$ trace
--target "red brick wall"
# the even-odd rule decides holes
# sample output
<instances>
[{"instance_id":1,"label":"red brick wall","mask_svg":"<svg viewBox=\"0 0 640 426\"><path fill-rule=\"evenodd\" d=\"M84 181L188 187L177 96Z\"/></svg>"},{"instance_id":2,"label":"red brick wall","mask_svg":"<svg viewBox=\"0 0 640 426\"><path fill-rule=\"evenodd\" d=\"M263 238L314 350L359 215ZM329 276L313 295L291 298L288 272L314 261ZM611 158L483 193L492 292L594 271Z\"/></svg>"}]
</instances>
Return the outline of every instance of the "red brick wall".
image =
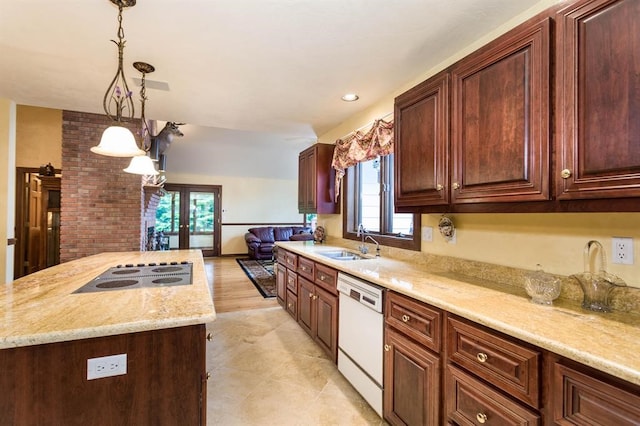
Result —
<instances>
[{"instance_id":1,"label":"red brick wall","mask_svg":"<svg viewBox=\"0 0 640 426\"><path fill-rule=\"evenodd\" d=\"M108 157L92 153L89 148L98 144L103 130L113 122L104 115L67 111L63 111L62 146L61 215L60 257L63 262L103 252L124 251L140 251L146 239L146 229L142 220L144 196L141 185L141 176L123 172L130 162L129 158ZM139 125L135 123L128 127L136 134Z\"/></svg>"}]
</instances>

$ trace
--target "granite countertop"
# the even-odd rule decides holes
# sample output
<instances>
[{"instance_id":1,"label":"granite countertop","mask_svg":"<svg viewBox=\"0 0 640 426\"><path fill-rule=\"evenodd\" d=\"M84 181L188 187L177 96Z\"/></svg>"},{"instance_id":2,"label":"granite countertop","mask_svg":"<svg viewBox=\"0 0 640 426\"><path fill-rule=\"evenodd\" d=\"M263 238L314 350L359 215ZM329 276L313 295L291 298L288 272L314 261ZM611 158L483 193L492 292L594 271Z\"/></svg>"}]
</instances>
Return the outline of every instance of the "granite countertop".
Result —
<instances>
[{"instance_id":1,"label":"granite countertop","mask_svg":"<svg viewBox=\"0 0 640 426\"><path fill-rule=\"evenodd\" d=\"M82 339L207 323L214 320L216 315L205 271L202 255L199 250L179 250L177 251L127 252L105 253L87 257L51 267L26 276L0 287L0 349ZM188 261L193 263L193 279L191 285L128 289L112 291L73 294L73 292L111 267L121 264L131 264L172 261Z\"/></svg>"},{"instance_id":2,"label":"granite countertop","mask_svg":"<svg viewBox=\"0 0 640 426\"><path fill-rule=\"evenodd\" d=\"M442 270L434 270L428 266L385 257L351 261L333 260L318 253L344 247L325 245L317 245L312 242L277 242L278 246L332 267L338 270L409 296L578 362L585 364L640 386L640 316L632 313L595 313L581 308L580 304L572 301L556 300L553 306L545 306L531 303L524 290L509 286L500 285Z\"/></svg>"}]
</instances>

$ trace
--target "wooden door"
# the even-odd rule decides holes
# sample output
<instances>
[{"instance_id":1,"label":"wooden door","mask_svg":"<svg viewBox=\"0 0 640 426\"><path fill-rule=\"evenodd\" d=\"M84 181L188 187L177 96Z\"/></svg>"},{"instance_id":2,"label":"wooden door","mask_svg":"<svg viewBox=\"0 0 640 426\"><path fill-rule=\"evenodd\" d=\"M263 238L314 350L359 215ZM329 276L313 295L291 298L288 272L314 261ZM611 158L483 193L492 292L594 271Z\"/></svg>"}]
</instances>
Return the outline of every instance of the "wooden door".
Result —
<instances>
[{"instance_id":1,"label":"wooden door","mask_svg":"<svg viewBox=\"0 0 640 426\"><path fill-rule=\"evenodd\" d=\"M337 343L338 321L338 297L315 285L316 321L316 334L315 338L317 343L324 349L334 362L337 362Z\"/></svg>"},{"instance_id":2,"label":"wooden door","mask_svg":"<svg viewBox=\"0 0 640 426\"><path fill-rule=\"evenodd\" d=\"M550 149L549 145L550 59L550 19L544 19L540 21L523 24L457 63L452 69L452 203L461 203L535 201L546 200L550 198L549 181Z\"/></svg>"},{"instance_id":3,"label":"wooden door","mask_svg":"<svg viewBox=\"0 0 640 426\"><path fill-rule=\"evenodd\" d=\"M396 98L394 109L394 141L395 145L394 152L395 163L394 172L395 198L394 202L396 207L406 207L436 205L445 205L449 203L449 74L445 72L435 76Z\"/></svg>"},{"instance_id":4,"label":"wooden door","mask_svg":"<svg viewBox=\"0 0 640 426\"><path fill-rule=\"evenodd\" d=\"M316 328L316 315L315 310L316 304L314 300L315 293L314 292L314 284L306 279L298 276L298 323L307 333L313 337L315 336Z\"/></svg>"},{"instance_id":5,"label":"wooden door","mask_svg":"<svg viewBox=\"0 0 640 426\"><path fill-rule=\"evenodd\" d=\"M169 237L169 249L201 249L204 257L219 256L221 249L221 195L222 187L217 185L199 185L165 184L167 194L161 198L156 215L156 231L162 231L164 235Z\"/></svg>"},{"instance_id":6,"label":"wooden door","mask_svg":"<svg viewBox=\"0 0 640 426\"><path fill-rule=\"evenodd\" d=\"M558 27L557 120L558 149L556 163L556 195L560 200L595 198L640 197L640 79L640 5L637 0L598 0L577 2L558 13L557 18Z\"/></svg>"},{"instance_id":7,"label":"wooden door","mask_svg":"<svg viewBox=\"0 0 640 426\"><path fill-rule=\"evenodd\" d=\"M440 358L426 349L389 327L385 327L384 375L384 418L393 425L424 426L439 425L440 411Z\"/></svg>"},{"instance_id":8,"label":"wooden door","mask_svg":"<svg viewBox=\"0 0 640 426\"><path fill-rule=\"evenodd\" d=\"M27 248L26 252L27 274L30 274L44 268L44 259L41 255L41 246L44 242L42 214L42 187L40 179L33 177L29 184L28 219L28 227Z\"/></svg>"}]
</instances>

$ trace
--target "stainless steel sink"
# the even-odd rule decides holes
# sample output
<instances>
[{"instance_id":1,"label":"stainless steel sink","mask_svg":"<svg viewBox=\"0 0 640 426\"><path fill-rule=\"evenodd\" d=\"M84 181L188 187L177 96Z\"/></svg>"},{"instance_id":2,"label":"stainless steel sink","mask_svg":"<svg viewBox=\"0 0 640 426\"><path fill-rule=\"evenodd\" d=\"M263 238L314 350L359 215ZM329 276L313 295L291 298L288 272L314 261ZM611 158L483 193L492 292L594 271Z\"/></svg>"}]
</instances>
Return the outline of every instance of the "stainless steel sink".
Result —
<instances>
[{"instance_id":1,"label":"stainless steel sink","mask_svg":"<svg viewBox=\"0 0 640 426\"><path fill-rule=\"evenodd\" d=\"M317 254L327 257L334 260L346 261L353 260L359 260L370 259L370 257L365 257L358 253L346 250L335 250L331 251L327 251L319 252Z\"/></svg>"}]
</instances>

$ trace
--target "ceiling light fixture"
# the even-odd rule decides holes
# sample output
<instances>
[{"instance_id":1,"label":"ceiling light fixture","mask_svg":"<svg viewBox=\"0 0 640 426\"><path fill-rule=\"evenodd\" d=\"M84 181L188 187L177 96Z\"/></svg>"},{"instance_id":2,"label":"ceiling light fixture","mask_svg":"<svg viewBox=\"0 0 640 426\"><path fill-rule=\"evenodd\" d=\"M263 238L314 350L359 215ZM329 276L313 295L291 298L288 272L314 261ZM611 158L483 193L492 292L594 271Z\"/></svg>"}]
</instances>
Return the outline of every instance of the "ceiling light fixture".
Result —
<instances>
[{"instance_id":1,"label":"ceiling light fixture","mask_svg":"<svg viewBox=\"0 0 640 426\"><path fill-rule=\"evenodd\" d=\"M142 74L141 81L140 97L141 107L141 145L144 150L140 155L133 156L128 167L122 170L128 173L150 176L159 174L153 161L147 154L150 147L145 142L147 138L152 136L149 130L145 114L145 104L147 99L146 94L145 77L147 73L155 72L155 68L150 64L142 62L134 62L133 66Z\"/></svg>"},{"instance_id":2,"label":"ceiling light fixture","mask_svg":"<svg viewBox=\"0 0 640 426\"><path fill-rule=\"evenodd\" d=\"M123 68L123 53L125 44L124 35L124 30L122 26L122 12L124 7L131 7L136 4L136 0L108 0L119 7L117 41L111 40L118 47L118 69L103 98L103 107L107 116L112 119L115 123L104 131L99 145L91 148L92 152L103 155L118 157L130 157L138 155L144 155L145 151L139 148L133 135L130 130L123 126L123 122L130 121L134 118L134 106L131 92L126 81Z\"/></svg>"},{"instance_id":3,"label":"ceiling light fixture","mask_svg":"<svg viewBox=\"0 0 640 426\"><path fill-rule=\"evenodd\" d=\"M354 93L350 93L343 95L341 99L346 102L353 102L358 100L359 98L360 97L356 94Z\"/></svg>"}]
</instances>

